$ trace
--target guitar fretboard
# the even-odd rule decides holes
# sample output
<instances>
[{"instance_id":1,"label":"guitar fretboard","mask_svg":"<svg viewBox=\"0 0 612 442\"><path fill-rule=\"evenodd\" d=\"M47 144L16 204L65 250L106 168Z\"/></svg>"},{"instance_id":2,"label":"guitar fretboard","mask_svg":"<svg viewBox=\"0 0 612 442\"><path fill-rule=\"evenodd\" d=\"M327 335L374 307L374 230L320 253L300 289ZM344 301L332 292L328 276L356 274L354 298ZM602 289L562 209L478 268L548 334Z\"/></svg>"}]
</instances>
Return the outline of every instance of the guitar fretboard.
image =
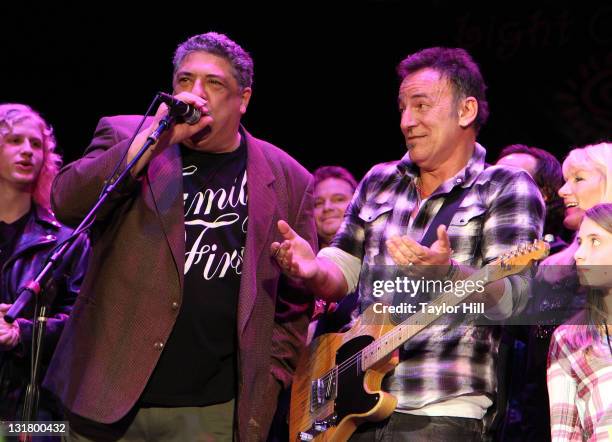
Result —
<instances>
[{"instance_id":1,"label":"guitar fretboard","mask_svg":"<svg viewBox=\"0 0 612 442\"><path fill-rule=\"evenodd\" d=\"M427 307L433 307L416 312L404 321L395 327L390 331L364 348L360 351L361 363L361 369L365 370L371 367L379 361L390 354L397 348L434 322L444 316L444 313L440 314L435 312L435 307L453 307L465 302L474 293L475 289L460 297L451 292L445 293L439 296L429 303ZM487 268L485 267L470 276L466 281L470 280L475 282L479 280L484 280L487 276Z\"/></svg>"}]
</instances>

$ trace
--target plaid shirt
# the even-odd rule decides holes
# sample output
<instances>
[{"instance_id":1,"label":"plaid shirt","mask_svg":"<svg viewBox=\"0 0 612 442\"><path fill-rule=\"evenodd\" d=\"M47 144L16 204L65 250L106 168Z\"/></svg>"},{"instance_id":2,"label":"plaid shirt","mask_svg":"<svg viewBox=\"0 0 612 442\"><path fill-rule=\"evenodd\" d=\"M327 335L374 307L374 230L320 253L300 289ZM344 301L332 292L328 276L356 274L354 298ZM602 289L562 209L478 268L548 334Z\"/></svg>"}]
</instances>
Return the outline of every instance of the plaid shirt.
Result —
<instances>
[{"instance_id":1,"label":"plaid shirt","mask_svg":"<svg viewBox=\"0 0 612 442\"><path fill-rule=\"evenodd\" d=\"M568 338L579 325L563 325L554 332L549 353L547 377L551 415L551 433L553 441L612 441L612 357L604 336L601 341L593 344L587 349L581 348L577 349L570 345ZM598 346L595 350L592 345Z\"/></svg>"},{"instance_id":2,"label":"plaid shirt","mask_svg":"<svg viewBox=\"0 0 612 442\"><path fill-rule=\"evenodd\" d=\"M359 285L361 312L377 300L370 293L375 273L367 270L374 265L395 265L384 243L392 236L407 234L420 241L448 193L456 186L471 187L447 228L453 251L452 258L461 263L480 267L523 242L530 242L541 235L545 209L539 190L529 175L518 169L496 166L485 169L485 149L476 143L474 154L465 168L444 183L428 198L422 202L415 217L411 220L411 213L419 201L415 181L419 171L406 154L401 161L375 165L360 183L332 245L361 260L361 269ZM434 325L416 336L402 347L400 363L391 376L386 377L384 388L398 397L398 410L411 410L463 395L488 395L493 398L496 388L495 362L499 341L499 331L491 327L459 326L452 328ZM523 276L511 276L513 313L523 308L528 298L528 287Z\"/></svg>"}]
</instances>

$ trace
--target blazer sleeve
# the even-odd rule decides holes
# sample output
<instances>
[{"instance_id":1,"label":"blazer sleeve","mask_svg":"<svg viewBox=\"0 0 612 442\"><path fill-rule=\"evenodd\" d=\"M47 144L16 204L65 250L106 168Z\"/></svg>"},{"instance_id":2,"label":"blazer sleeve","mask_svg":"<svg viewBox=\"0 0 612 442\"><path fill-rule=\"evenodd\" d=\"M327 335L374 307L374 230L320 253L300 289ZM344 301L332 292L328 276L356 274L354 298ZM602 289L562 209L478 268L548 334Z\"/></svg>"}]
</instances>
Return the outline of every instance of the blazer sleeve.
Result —
<instances>
[{"instance_id":1,"label":"blazer sleeve","mask_svg":"<svg viewBox=\"0 0 612 442\"><path fill-rule=\"evenodd\" d=\"M62 168L54 181L51 196L52 207L57 218L63 223L70 226L76 226L85 216L97 201L106 180L110 178L119 163L119 167L114 175L116 178L126 167L126 153L129 147L130 135L129 130L121 131L115 126L121 121L121 117L104 117L99 122L92 141L81 159L75 161ZM129 174L125 182L112 193L97 215L96 221L103 222L126 197L133 193L137 187L139 180L134 178Z\"/></svg>"},{"instance_id":2,"label":"blazer sleeve","mask_svg":"<svg viewBox=\"0 0 612 442\"><path fill-rule=\"evenodd\" d=\"M271 357L271 367L272 375L285 387L289 386L301 352L305 343L307 328L311 318L314 304L314 299L311 293L307 292L301 283L281 275L278 290L275 317L272 334ZM301 237L308 241L315 252L317 251L317 236L313 213L314 203L314 190L313 177L309 176L308 182L303 192L296 215L291 226Z\"/></svg>"}]
</instances>

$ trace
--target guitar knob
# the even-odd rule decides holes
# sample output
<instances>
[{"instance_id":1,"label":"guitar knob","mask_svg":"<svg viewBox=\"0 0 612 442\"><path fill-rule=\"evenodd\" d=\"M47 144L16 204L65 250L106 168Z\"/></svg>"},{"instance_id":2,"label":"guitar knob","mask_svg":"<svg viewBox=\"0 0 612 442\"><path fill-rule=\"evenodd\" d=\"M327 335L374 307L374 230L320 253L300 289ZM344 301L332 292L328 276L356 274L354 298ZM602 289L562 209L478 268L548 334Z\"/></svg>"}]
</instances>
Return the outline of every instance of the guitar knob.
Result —
<instances>
[{"instance_id":1,"label":"guitar knob","mask_svg":"<svg viewBox=\"0 0 612 442\"><path fill-rule=\"evenodd\" d=\"M300 441L312 441L314 438L314 436L309 433L304 432L300 432L298 437Z\"/></svg>"}]
</instances>

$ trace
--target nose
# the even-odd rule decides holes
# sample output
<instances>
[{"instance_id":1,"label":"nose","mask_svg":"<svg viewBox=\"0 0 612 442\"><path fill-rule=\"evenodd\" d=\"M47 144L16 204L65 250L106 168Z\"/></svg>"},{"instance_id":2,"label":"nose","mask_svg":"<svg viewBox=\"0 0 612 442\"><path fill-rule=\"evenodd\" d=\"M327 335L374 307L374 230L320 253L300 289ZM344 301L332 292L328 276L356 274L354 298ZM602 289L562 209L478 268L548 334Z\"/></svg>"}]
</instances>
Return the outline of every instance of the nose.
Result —
<instances>
[{"instance_id":1,"label":"nose","mask_svg":"<svg viewBox=\"0 0 612 442\"><path fill-rule=\"evenodd\" d=\"M32 156L33 155L33 151L31 143L29 139L28 138L24 138L23 143L22 141L21 146L20 153L28 156Z\"/></svg>"},{"instance_id":2,"label":"nose","mask_svg":"<svg viewBox=\"0 0 612 442\"><path fill-rule=\"evenodd\" d=\"M414 117L414 113L412 112L411 111L409 107L406 107L402 112L401 116L400 127L404 133L408 132L409 130L417 125L416 119Z\"/></svg>"},{"instance_id":3,"label":"nose","mask_svg":"<svg viewBox=\"0 0 612 442\"><path fill-rule=\"evenodd\" d=\"M330 210L333 208L333 203L332 205L331 201L326 199L323 204L323 211Z\"/></svg>"},{"instance_id":4,"label":"nose","mask_svg":"<svg viewBox=\"0 0 612 442\"><path fill-rule=\"evenodd\" d=\"M569 181L566 181L564 185L558 190L558 194L561 198L565 198L567 196L571 193L569 190Z\"/></svg>"},{"instance_id":5,"label":"nose","mask_svg":"<svg viewBox=\"0 0 612 442\"><path fill-rule=\"evenodd\" d=\"M190 92L201 97L205 99L207 99L206 88L205 90L204 82L199 78L197 78L194 82L192 88Z\"/></svg>"},{"instance_id":6,"label":"nose","mask_svg":"<svg viewBox=\"0 0 612 442\"><path fill-rule=\"evenodd\" d=\"M584 255L583 244L581 244L578 248L574 254L574 260L577 262L575 263L582 262L584 259Z\"/></svg>"}]
</instances>

